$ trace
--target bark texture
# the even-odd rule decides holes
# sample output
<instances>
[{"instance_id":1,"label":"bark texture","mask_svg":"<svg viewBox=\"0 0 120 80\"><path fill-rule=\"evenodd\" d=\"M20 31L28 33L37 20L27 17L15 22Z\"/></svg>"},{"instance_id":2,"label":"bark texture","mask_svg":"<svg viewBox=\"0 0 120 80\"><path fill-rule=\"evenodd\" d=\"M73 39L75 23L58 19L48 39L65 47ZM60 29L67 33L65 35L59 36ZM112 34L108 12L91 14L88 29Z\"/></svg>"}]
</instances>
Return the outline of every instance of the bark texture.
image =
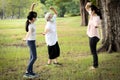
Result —
<instances>
[{"instance_id":1,"label":"bark texture","mask_svg":"<svg viewBox=\"0 0 120 80\"><path fill-rule=\"evenodd\" d=\"M120 52L120 10L119 12L120 8L120 0L100 0L99 6L100 5L102 6L103 14L103 23L105 28L106 26L106 36L104 42L103 40L103 45L101 47L98 51L108 51L109 53L112 52Z\"/></svg>"},{"instance_id":2,"label":"bark texture","mask_svg":"<svg viewBox=\"0 0 120 80\"><path fill-rule=\"evenodd\" d=\"M81 26L87 26L88 24L88 14L85 9L85 6L88 0L80 0L80 10L82 19L81 24Z\"/></svg>"}]
</instances>

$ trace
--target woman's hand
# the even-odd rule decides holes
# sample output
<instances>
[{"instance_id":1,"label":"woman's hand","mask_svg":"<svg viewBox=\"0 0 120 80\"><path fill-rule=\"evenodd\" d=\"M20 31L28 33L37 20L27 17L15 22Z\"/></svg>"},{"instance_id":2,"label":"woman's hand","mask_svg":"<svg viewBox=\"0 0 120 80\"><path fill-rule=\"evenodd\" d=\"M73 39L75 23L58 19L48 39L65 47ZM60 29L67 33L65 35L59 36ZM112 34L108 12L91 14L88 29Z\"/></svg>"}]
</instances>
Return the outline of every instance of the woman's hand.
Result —
<instances>
[{"instance_id":1,"label":"woman's hand","mask_svg":"<svg viewBox=\"0 0 120 80\"><path fill-rule=\"evenodd\" d=\"M58 15L58 14L55 8L51 6L50 9L51 10L57 15Z\"/></svg>"},{"instance_id":2,"label":"woman's hand","mask_svg":"<svg viewBox=\"0 0 120 80\"><path fill-rule=\"evenodd\" d=\"M25 41L28 39L24 38L21 40Z\"/></svg>"},{"instance_id":3,"label":"woman's hand","mask_svg":"<svg viewBox=\"0 0 120 80\"><path fill-rule=\"evenodd\" d=\"M90 7L92 4L91 2L87 2L86 6L85 7L86 11L88 11L89 13Z\"/></svg>"},{"instance_id":4,"label":"woman's hand","mask_svg":"<svg viewBox=\"0 0 120 80\"><path fill-rule=\"evenodd\" d=\"M34 5L35 7L36 3L33 3L31 6L30 11L33 11L34 9Z\"/></svg>"},{"instance_id":5,"label":"woman's hand","mask_svg":"<svg viewBox=\"0 0 120 80\"><path fill-rule=\"evenodd\" d=\"M50 6L50 10L54 10L54 7Z\"/></svg>"},{"instance_id":6,"label":"woman's hand","mask_svg":"<svg viewBox=\"0 0 120 80\"><path fill-rule=\"evenodd\" d=\"M32 4L33 6L37 4L35 3Z\"/></svg>"},{"instance_id":7,"label":"woman's hand","mask_svg":"<svg viewBox=\"0 0 120 80\"><path fill-rule=\"evenodd\" d=\"M87 2L87 4L85 5L91 6L92 4L92 2Z\"/></svg>"},{"instance_id":8,"label":"woman's hand","mask_svg":"<svg viewBox=\"0 0 120 80\"><path fill-rule=\"evenodd\" d=\"M39 34L45 35L44 31L43 33L41 33Z\"/></svg>"}]
</instances>

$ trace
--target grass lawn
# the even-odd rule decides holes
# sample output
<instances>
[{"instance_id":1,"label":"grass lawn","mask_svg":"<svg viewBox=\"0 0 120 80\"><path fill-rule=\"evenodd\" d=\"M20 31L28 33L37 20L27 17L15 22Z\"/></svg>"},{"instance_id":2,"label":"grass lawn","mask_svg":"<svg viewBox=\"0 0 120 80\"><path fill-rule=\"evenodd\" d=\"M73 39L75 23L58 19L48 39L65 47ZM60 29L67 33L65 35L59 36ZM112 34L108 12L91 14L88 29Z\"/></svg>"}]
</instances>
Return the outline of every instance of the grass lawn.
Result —
<instances>
[{"instance_id":1,"label":"grass lawn","mask_svg":"<svg viewBox=\"0 0 120 80\"><path fill-rule=\"evenodd\" d=\"M59 62L63 64L62 66L46 66L47 61L48 57L46 44L45 43L44 36L40 34L44 29L45 24L45 20L43 18L36 21L37 29L37 38L36 42L37 46L37 54L38 58L34 66L34 71L40 74L40 80L120 80L120 53L114 53L110 54L106 53L101 53L97 56L99 56L99 68L93 71L89 70L89 68L92 64L92 57L90 53L88 42L88 38L86 34L86 27L82 26L80 26L80 17L68 17L64 18L58 18L57 21L58 33L59 43L61 51L61 54L59 58L58 57ZM24 26L26 21L25 19L21 19L19 20L0 20L0 80L23 80L23 78L22 78L27 66L29 58L29 51L27 45L26 47L26 42L22 41L22 39L25 35L26 34ZM99 47L101 43L99 41L98 46Z\"/></svg>"}]
</instances>

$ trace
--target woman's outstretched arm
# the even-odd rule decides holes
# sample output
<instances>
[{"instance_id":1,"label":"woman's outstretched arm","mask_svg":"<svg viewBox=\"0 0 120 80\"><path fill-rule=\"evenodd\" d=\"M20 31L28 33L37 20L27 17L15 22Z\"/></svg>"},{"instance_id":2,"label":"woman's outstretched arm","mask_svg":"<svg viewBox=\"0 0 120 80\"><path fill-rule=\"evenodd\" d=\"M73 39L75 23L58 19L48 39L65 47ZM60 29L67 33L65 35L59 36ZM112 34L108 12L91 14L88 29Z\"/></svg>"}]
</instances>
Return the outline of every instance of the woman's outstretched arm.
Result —
<instances>
[{"instance_id":1,"label":"woman's outstretched arm","mask_svg":"<svg viewBox=\"0 0 120 80\"><path fill-rule=\"evenodd\" d=\"M93 4L91 2L87 2L86 6L85 7L86 11L89 11L90 10L90 6Z\"/></svg>"},{"instance_id":2,"label":"woman's outstretched arm","mask_svg":"<svg viewBox=\"0 0 120 80\"><path fill-rule=\"evenodd\" d=\"M58 14L58 13L54 7L50 7L50 11L51 9L57 16Z\"/></svg>"},{"instance_id":3,"label":"woman's outstretched arm","mask_svg":"<svg viewBox=\"0 0 120 80\"><path fill-rule=\"evenodd\" d=\"M34 10L34 6L37 4L33 3L30 8L30 11L33 11Z\"/></svg>"}]
</instances>

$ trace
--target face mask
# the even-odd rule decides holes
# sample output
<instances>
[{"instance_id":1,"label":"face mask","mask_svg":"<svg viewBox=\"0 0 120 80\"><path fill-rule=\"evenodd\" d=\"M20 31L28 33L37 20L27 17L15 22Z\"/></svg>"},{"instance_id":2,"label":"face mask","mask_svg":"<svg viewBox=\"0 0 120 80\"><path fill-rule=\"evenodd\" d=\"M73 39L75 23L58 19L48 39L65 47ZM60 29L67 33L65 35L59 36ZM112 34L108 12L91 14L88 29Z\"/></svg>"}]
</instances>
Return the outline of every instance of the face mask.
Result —
<instances>
[{"instance_id":1,"label":"face mask","mask_svg":"<svg viewBox=\"0 0 120 80\"><path fill-rule=\"evenodd\" d=\"M55 18L53 17L49 20L52 22L56 21L55 20Z\"/></svg>"},{"instance_id":2,"label":"face mask","mask_svg":"<svg viewBox=\"0 0 120 80\"><path fill-rule=\"evenodd\" d=\"M92 13L91 9L89 12L90 16Z\"/></svg>"},{"instance_id":3,"label":"face mask","mask_svg":"<svg viewBox=\"0 0 120 80\"><path fill-rule=\"evenodd\" d=\"M38 18L38 16L36 19L37 22Z\"/></svg>"}]
</instances>

